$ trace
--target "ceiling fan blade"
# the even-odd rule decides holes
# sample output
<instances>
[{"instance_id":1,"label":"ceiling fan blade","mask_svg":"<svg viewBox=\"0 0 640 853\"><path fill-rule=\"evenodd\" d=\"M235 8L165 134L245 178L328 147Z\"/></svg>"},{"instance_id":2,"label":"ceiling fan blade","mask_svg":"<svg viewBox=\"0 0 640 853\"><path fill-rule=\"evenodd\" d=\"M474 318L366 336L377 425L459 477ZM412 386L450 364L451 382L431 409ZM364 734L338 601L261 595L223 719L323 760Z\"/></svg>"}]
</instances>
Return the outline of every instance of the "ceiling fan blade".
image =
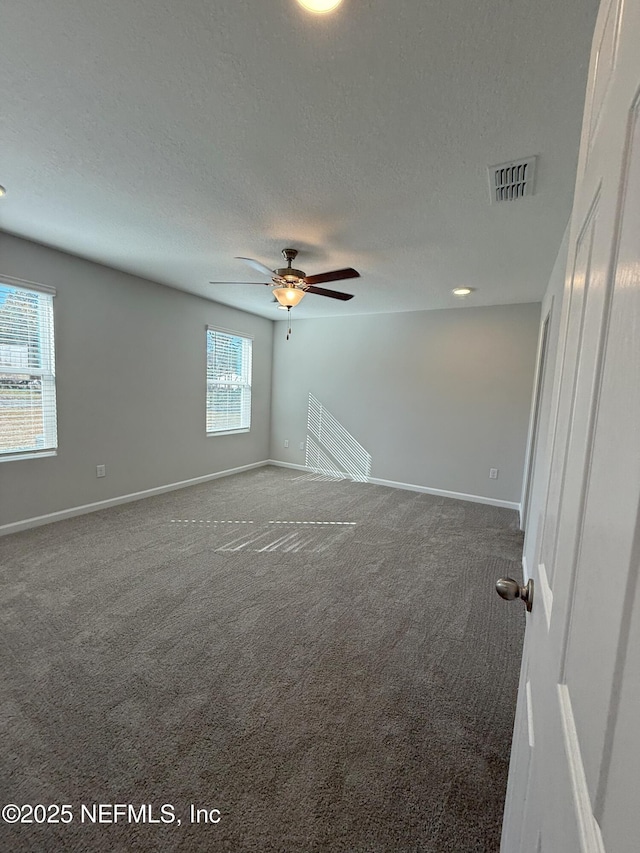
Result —
<instances>
[{"instance_id":1,"label":"ceiling fan blade","mask_svg":"<svg viewBox=\"0 0 640 853\"><path fill-rule=\"evenodd\" d=\"M263 274L268 276L271 278L274 274L273 270L270 269L265 265L258 261L254 259L242 257L236 257L235 259L243 260L248 264Z\"/></svg>"},{"instance_id":2,"label":"ceiling fan blade","mask_svg":"<svg viewBox=\"0 0 640 853\"><path fill-rule=\"evenodd\" d=\"M337 270L315 275L307 276L304 280L307 284L312 285L321 283L341 280L351 278L360 277L360 274L354 268L345 268L343 269Z\"/></svg>"},{"instance_id":3,"label":"ceiling fan blade","mask_svg":"<svg viewBox=\"0 0 640 853\"><path fill-rule=\"evenodd\" d=\"M255 285L255 284L267 286L273 286L273 282L230 282L210 281L209 284L218 285Z\"/></svg>"},{"instance_id":4,"label":"ceiling fan blade","mask_svg":"<svg viewBox=\"0 0 640 853\"><path fill-rule=\"evenodd\" d=\"M305 292L346 301L353 298L353 294L349 294L317 287L312 285L310 285L304 288Z\"/></svg>"}]
</instances>

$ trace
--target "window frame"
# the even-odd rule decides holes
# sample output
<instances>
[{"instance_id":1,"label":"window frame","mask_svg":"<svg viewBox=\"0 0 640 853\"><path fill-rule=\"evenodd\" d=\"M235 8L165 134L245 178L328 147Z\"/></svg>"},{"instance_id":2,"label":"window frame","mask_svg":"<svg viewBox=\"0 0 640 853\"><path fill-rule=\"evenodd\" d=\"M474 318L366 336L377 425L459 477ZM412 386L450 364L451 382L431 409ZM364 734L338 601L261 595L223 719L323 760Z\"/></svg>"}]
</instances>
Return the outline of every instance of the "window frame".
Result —
<instances>
[{"instance_id":1,"label":"window frame","mask_svg":"<svg viewBox=\"0 0 640 853\"><path fill-rule=\"evenodd\" d=\"M252 391L253 345L253 335L217 326L207 325L205 332L206 348L205 352L206 364L205 423L205 433L207 438L225 435L243 434L251 432L252 410L253 399ZM235 379L225 384L230 385L234 384L239 385L246 391L248 390L249 399L246 408L248 419L246 426L209 430L208 425L210 411L208 402L209 396L209 333L223 335L239 339L244 342L248 343L248 365L243 364L243 375L240 381ZM241 414L244 407L241 405Z\"/></svg>"},{"instance_id":2,"label":"window frame","mask_svg":"<svg viewBox=\"0 0 640 853\"><path fill-rule=\"evenodd\" d=\"M3 368L0 364L0 373L9 373L40 377L42 385L43 431L46 446L40 448L0 450L0 463L28 459L56 456L58 451L57 408L55 343L55 318L54 299L56 295L56 289L50 286L11 276L0 274L0 284L6 285L10 288L47 296L51 298L50 306L45 317L42 311L38 311L38 340L44 354L43 365L39 367L29 366L23 368Z\"/></svg>"}]
</instances>

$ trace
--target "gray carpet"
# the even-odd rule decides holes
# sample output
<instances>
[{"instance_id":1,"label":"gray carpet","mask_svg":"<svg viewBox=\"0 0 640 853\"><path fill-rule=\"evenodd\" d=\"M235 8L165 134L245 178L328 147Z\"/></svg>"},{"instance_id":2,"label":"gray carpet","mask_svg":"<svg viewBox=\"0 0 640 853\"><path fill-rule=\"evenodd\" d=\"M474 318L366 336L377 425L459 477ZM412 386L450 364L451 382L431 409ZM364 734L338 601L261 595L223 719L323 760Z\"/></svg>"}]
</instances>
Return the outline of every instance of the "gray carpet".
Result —
<instances>
[{"instance_id":1,"label":"gray carpet","mask_svg":"<svg viewBox=\"0 0 640 853\"><path fill-rule=\"evenodd\" d=\"M0 539L2 626L0 744L3 766L1 803L71 804L72 823L0 825L0 847L8 851L306 851L484 853L498 849L524 621L522 607L500 601L493 589L497 576L520 573L522 541L514 511L363 484L318 481L283 468L262 469L39 528ZM137 811L113 823L113 809L102 810L107 823L92 824L82 805L132 803ZM219 823L190 824L190 804L220 811ZM162 804L174 805L174 823L135 823L140 814L160 821Z\"/></svg>"}]
</instances>

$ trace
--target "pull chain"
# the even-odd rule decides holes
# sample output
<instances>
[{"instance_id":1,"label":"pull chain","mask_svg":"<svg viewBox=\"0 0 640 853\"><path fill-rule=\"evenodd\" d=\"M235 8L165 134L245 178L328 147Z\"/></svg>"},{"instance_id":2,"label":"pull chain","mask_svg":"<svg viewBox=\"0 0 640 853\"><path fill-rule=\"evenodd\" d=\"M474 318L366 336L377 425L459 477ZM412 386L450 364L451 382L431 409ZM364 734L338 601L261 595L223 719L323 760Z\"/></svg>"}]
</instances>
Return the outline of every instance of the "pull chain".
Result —
<instances>
[{"instance_id":1,"label":"pull chain","mask_svg":"<svg viewBox=\"0 0 640 853\"><path fill-rule=\"evenodd\" d=\"M288 318L288 329L286 339L288 341L290 337L291 333L291 306L287 306Z\"/></svg>"}]
</instances>

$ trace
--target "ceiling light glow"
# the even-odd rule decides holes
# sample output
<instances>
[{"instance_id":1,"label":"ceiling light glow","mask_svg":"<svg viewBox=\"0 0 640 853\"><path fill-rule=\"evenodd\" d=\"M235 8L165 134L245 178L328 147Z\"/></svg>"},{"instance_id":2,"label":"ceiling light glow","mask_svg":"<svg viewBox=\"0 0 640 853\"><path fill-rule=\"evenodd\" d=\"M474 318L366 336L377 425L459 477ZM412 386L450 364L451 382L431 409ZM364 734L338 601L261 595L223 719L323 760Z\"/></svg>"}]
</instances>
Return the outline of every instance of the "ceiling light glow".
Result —
<instances>
[{"instance_id":1,"label":"ceiling light glow","mask_svg":"<svg viewBox=\"0 0 640 853\"><path fill-rule=\"evenodd\" d=\"M458 287L460 288L456 288L452 291L454 295L459 296L465 296L469 295L472 291L472 289L467 287Z\"/></svg>"},{"instance_id":2,"label":"ceiling light glow","mask_svg":"<svg viewBox=\"0 0 640 853\"><path fill-rule=\"evenodd\" d=\"M6 188L0 185L0 197L5 196L6 194Z\"/></svg>"},{"instance_id":3,"label":"ceiling light glow","mask_svg":"<svg viewBox=\"0 0 640 853\"><path fill-rule=\"evenodd\" d=\"M342 0L298 0L299 4L310 11L318 13L323 13L332 11L341 4Z\"/></svg>"}]
</instances>

